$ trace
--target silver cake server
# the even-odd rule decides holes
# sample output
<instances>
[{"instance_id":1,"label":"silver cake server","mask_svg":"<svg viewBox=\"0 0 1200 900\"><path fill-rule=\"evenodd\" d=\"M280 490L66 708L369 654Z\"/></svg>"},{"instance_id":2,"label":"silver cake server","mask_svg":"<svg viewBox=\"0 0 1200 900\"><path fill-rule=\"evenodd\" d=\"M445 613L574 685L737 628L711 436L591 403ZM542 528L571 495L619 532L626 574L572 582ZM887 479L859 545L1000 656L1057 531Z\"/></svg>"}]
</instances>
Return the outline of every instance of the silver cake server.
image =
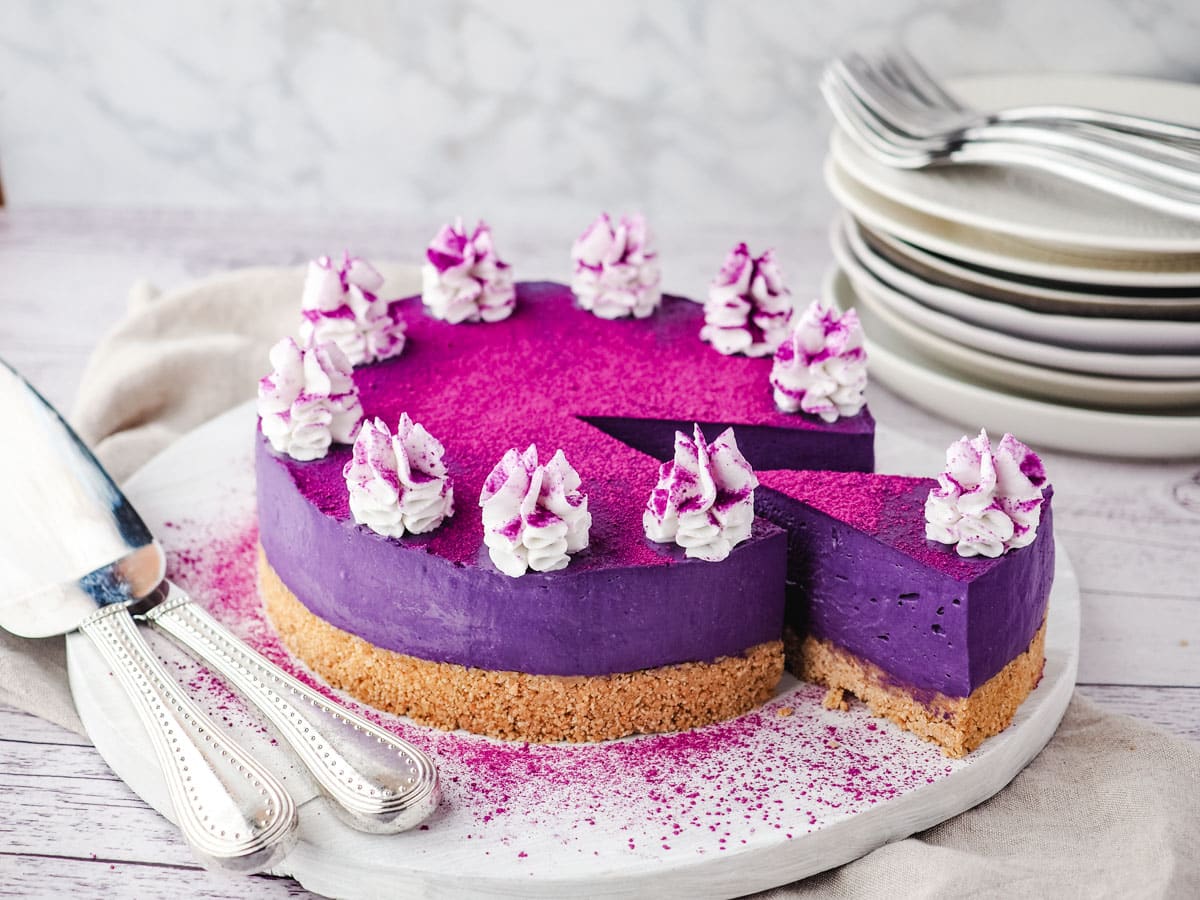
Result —
<instances>
[{"instance_id":1,"label":"silver cake server","mask_svg":"<svg viewBox=\"0 0 1200 900\"><path fill-rule=\"evenodd\" d=\"M8 417L7 408L19 403L41 411L26 427L57 435L57 441L71 444L73 457L68 465L59 467L59 480L71 482L76 471L89 481L103 482L103 510L117 527L130 529L139 562L147 569L138 587L139 597L152 598L137 609L153 626L174 638L233 685L260 710L311 775L340 818L355 829L375 833L393 833L419 825L436 807L441 797L435 768L427 755L360 716L328 700L257 654L191 600L183 590L164 578L164 552L123 495L62 419L22 378L6 366L0 364L0 417ZM56 517L58 525L45 535L43 543L61 548L63 534L75 535L80 519L99 518L97 509L74 509ZM52 582L54 567L50 563L25 577L31 588ZM0 457L7 473L31 464ZM90 571L90 559L76 564L78 571ZM0 605L0 626L8 627L5 609ZM37 496L30 494L31 503L40 505ZM26 431L14 429L11 434L23 435ZM28 455L28 450L8 451Z\"/></svg>"},{"instance_id":2,"label":"silver cake server","mask_svg":"<svg viewBox=\"0 0 1200 900\"><path fill-rule=\"evenodd\" d=\"M283 858L294 844L297 821L295 804L279 782L220 729L186 696L149 649L130 612L158 601L165 568L162 550L139 517L81 441L48 403L6 364L0 361L0 419L6 426L0 450L4 505L0 513L0 626L23 637L40 638L80 630L93 641L137 710L164 773L179 826L200 862L209 868L246 873L264 870Z\"/></svg>"}]
</instances>

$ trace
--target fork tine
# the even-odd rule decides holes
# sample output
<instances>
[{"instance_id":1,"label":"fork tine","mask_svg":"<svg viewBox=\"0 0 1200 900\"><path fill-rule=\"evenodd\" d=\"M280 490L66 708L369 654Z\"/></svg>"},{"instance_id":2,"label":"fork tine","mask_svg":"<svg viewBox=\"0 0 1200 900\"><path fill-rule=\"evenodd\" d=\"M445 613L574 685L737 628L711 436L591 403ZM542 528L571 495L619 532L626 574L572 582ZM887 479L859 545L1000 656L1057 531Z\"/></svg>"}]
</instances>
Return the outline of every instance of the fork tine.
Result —
<instances>
[{"instance_id":1,"label":"fork tine","mask_svg":"<svg viewBox=\"0 0 1200 900\"><path fill-rule=\"evenodd\" d=\"M911 86L912 90L929 105L959 112L964 111L964 106L938 82L904 45L895 45L889 50L884 51L883 58L886 64L895 71L898 77Z\"/></svg>"},{"instance_id":2,"label":"fork tine","mask_svg":"<svg viewBox=\"0 0 1200 900\"><path fill-rule=\"evenodd\" d=\"M890 86L894 95L899 98L903 98L911 106L921 109L928 109L936 107L936 103L930 100L925 93L907 77L903 69L889 56L883 55L875 63L879 79Z\"/></svg>"},{"instance_id":3,"label":"fork tine","mask_svg":"<svg viewBox=\"0 0 1200 900\"><path fill-rule=\"evenodd\" d=\"M867 62L874 78L894 96L903 100L915 108L924 108L930 105L926 99L887 54L883 53Z\"/></svg>"},{"instance_id":4,"label":"fork tine","mask_svg":"<svg viewBox=\"0 0 1200 900\"><path fill-rule=\"evenodd\" d=\"M854 73L864 82L868 83L884 98L890 103L894 102L916 110L926 106L924 99L918 96L913 86L903 76L903 72L892 66L886 54L869 55L853 52L844 57L846 68Z\"/></svg>"},{"instance_id":5,"label":"fork tine","mask_svg":"<svg viewBox=\"0 0 1200 900\"><path fill-rule=\"evenodd\" d=\"M941 131L958 123L946 122L946 113L941 110L934 110L918 101L908 89L898 88L891 81L883 70L872 61L859 56L855 56L836 68L836 73L851 92L878 117L889 122L897 133L909 138L925 138L932 131Z\"/></svg>"},{"instance_id":6,"label":"fork tine","mask_svg":"<svg viewBox=\"0 0 1200 900\"><path fill-rule=\"evenodd\" d=\"M838 74L835 61L825 68L820 81L820 89L837 122L859 146L885 164L898 167L913 168L923 165L927 160L926 155L907 152L896 144L893 131L888 124L878 119L847 87Z\"/></svg>"},{"instance_id":7,"label":"fork tine","mask_svg":"<svg viewBox=\"0 0 1200 900\"><path fill-rule=\"evenodd\" d=\"M899 124L893 122L886 103L881 103L860 83L851 70L842 60L834 60L827 68L825 74L830 88L840 100L841 105L861 124L868 125L874 133L903 132Z\"/></svg>"}]
</instances>

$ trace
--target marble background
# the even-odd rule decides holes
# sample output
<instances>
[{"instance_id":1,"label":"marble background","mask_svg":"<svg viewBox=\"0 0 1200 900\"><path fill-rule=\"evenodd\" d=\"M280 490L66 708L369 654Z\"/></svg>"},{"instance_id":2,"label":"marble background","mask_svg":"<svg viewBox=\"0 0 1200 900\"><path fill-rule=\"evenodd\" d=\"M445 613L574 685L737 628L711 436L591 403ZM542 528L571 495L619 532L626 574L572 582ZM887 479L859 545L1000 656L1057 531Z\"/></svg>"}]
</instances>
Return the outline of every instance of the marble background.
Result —
<instances>
[{"instance_id":1,"label":"marble background","mask_svg":"<svg viewBox=\"0 0 1200 900\"><path fill-rule=\"evenodd\" d=\"M820 226L833 208L819 177L829 123L815 86L822 63L844 48L900 37L940 74L1052 70L1140 73L1200 81L1200 4L1195 0L894 0L888 3L763 0L756 2L485 0L395 3L388 0L211 0L169 3L122 0L5 0L0 7L0 180L10 207L110 206L288 210L307 215L382 214L434 227L456 213L487 216L497 227L520 220L566 223L576 231L599 210L645 209L654 222L713 228L747 222L768 231Z\"/></svg>"}]
</instances>

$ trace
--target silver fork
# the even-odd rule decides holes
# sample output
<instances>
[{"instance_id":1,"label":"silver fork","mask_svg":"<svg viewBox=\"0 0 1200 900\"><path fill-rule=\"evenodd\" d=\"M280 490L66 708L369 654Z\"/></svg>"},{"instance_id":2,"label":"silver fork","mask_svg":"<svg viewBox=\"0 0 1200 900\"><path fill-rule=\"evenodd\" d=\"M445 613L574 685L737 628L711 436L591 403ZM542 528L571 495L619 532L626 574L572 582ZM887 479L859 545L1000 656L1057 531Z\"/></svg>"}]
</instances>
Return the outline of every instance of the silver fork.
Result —
<instances>
[{"instance_id":1,"label":"silver fork","mask_svg":"<svg viewBox=\"0 0 1200 900\"><path fill-rule=\"evenodd\" d=\"M959 114L959 128L992 123L1080 123L1121 133L1140 136L1172 145L1177 144L1190 154L1200 150L1200 128L1143 116L1064 104L1049 104L1022 106L990 111L979 111L966 106L930 74L911 53L898 45L878 55L879 68L898 89L909 92L928 107Z\"/></svg>"},{"instance_id":2,"label":"silver fork","mask_svg":"<svg viewBox=\"0 0 1200 900\"><path fill-rule=\"evenodd\" d=\"M1013 127L999 133L994 130L985 136L975 136L967 129L936 138L915 138L867 98L853 89L845 64L835 60L822 75L821 90L839 125L867 154L887 166L914 169L961 163L979 163L1026 166L1038 168L1144 206L1189 219L1200 219L1200 189L1156 176L1153 172L1120 164L1104 153L1072 141L1042 140L1042 133Z\"/></svg>"},{"instance_id":3,"label":"silver fork","mask_svg":"<svg viewBox=\"0 0 1200 900\"><path fill-rule=\"evenodd\" d=\"M1164 183L1169 188L1176 185L1200 190L1200 148L1191 149L1186 146L1075 121L990 121L948 103L959 103L938 85L917 84L909 80L901 87L893 56L870 60L856 54L832 64L833 71L867 108L894 131L896 143L915 149L934 149L951 143L994 140L1080 152L1119 169L1126 169Z\"/></svg>"},{"instance_id":4,"label":"silver fork","mask_svg":"<svg viewBox=\"0 0 1200 900\"><path fill-rule=\"evenodd\" d=\"M1055 145L1067 143L1091 148L1117 164L1143 170L1152 175L1191 186L1200 185L1200 143L1147 131L1157 120L1072 107L1031 107L1003 109L988 114L965 106L930 75L908 51L898 47L873 58L852 54L848 64L884 96L882 102L902 121L913 137L926 137L957 131L967 132L977 139L1015 134L1020 139L1041 139ZM1132 131L1106 124L1089 116L1146 123ZM1200 134L1200 130L1162 122L1165 127ZM1056 108L1071 115L1059 116L1049 114Z\"/></svg>"}]
</instances>

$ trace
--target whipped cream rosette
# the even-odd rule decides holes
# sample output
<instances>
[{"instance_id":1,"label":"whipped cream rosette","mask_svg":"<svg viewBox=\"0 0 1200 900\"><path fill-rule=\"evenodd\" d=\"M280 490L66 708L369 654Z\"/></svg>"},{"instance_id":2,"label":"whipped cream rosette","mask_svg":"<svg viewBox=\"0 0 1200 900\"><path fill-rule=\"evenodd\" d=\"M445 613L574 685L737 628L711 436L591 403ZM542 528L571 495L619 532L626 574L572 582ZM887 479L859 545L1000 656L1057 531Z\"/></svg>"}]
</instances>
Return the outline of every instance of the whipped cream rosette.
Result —
<instances>
[{"instance_id":1,"label":"whipped cream rosette","mask_svg":"<svg viewBox=\"0 0 1200 900\"><path fill-rule=\"evenodd\" d=\"M402 352L405 344L405 324L403 319L391 312L389 302L377 296L385 279L367 261L346 253L340 265L335 265L328 256L310 262L301 299L302 315L300 337L303 344L335 343L354 366L394 357Z\"/></svg>"},{"instance_id":2,"label":"whipped cream rosette","mask_svg":"<svg viewBox=\"0 0 1200 900\"><path fill-rule=\"evenodd\" d=\"M641 318L651 315L661 302L660 270L645 218L640 214L625 216L615 225L606 213L602 213L574 243L571 253L574 269L571 287L581 307L602 318L612 319L630 316Z\"/></svg>"},{"instance_id":3,"label":"whipped cream rosette","mask_svg":"<svg viewBox=\"0 0 1200 900\"><path fill-rule=\"evenodd\" d=\"M422 299L429 312L436 318L455 324L467 321L497 322L508 317L515 307L516 294L511 266L500 259L494 247L491 231L486 222L480 221L469 235L459 217L454 223L443 225L428 247L422 272L423 282Z\"/></svg>"},{"instance_id":4,"label":"whipped cream rosette","mask_svg":"<svg viewBox=\"0 0 1200 900\"><path fill-rule=\"evenodd\" d=\"M695 424L693 438L676 431L674 459L660 466L658 483L650 495L643 517L644 532L650 540L660 543L673 542L686 550L686 556L715 562L725 559L736 545L750 537L754 516L754 489L759 485L754 471L740 451L732 428L727 429L709 446L699 427Z\"/></svg>"},{"instance_id":5,"label":"whipped cream rosette","mask_svg":"<svg viewBox=\"0 0 1200 900\"><path fill-rule=\"evenodd\" d=\"M413 423L407 413L402 413L394 436L383 420L365 421L354 443L352 459L342 468L348 491L350 510L355 521L384 536L401 537L406 533L423 534L436 528L453 513L453 487L443 460L444 448L422 425Z\"/></svg>"},{"instance_id":6,"label":"whipped cream rosette","mask_svg":"<svg viewBox=\"0 0 1200 900\"><path fill-rule=\"evenodd\" d=\"M771 249L757 257L753 257L745 243L740 243L731 250L717 275L710 285L705 307L705 323L700 332L701 339L710 343L717 351L727 355L740 353L752 357L764 356L773 353L787 337L792 314L792 297L785 284Z\"/></svg>"},{"instance_id":7,"label":"whipped cream rosette","mask_svg":"<svg viewBox=\"0 0 1200 900\"><path fill-rule=\"evenodd\" d=\"M792 413L801 412L818 416L827 423L858 414L865 404L865 390L867 382L867 359L862 328L854 309L841 314L815 300L793 323L790 333L776 350L770 377L776 405L782 411Z\"/></svg>"},{"instance_id":8,"label":"whipped cream rosette","mask_svg":"<svg viewBox=\"0 0 1200 900\"><path fill-rule=\"evenodd\" d=\"M262 431L276 451L302 461L325 457L332 442L350 443L363 414L357 388L352 379L352 366L337 344L330 343L298 345L292 338L284 338L271 349L269 356L273 372L259 381L257 406Z\"/></svg>"},{"instance_id":9,"label":"whipped cream rosette","mask_svg":"<svg viewBox=\"0 0 1200 900\"><path fill-rule=\"evenodd\" d=\"M541 573L566 568L572 554L587 547L592 518L588 510L587 496L578 490L582 481L560 448L545 465L539 464L537 446L531 445L521 454L515 448L508 450L486 480L480 496L485 543L495 566L509 576L518 577L530 569Z\"/></svg>"},{"instance_id":10,"label":"whipped cream rosette","mask_svg":"<svg viewBox=\"0 0 1200 900\"><path fill-rule=\"evenodd\" d=\"M947 449L946 468L938 477L939 486L929 492L925 506L927 539L956 546L957 554L966 557L981 555L994 558L1009 550L1027 546L1036 538L1044 498L1043 489L1048 483L1043 463L1035 452L1007 432L994 449L986 431L982 430L976 439L961 438Z\"/></svg>"}]
</instances>

